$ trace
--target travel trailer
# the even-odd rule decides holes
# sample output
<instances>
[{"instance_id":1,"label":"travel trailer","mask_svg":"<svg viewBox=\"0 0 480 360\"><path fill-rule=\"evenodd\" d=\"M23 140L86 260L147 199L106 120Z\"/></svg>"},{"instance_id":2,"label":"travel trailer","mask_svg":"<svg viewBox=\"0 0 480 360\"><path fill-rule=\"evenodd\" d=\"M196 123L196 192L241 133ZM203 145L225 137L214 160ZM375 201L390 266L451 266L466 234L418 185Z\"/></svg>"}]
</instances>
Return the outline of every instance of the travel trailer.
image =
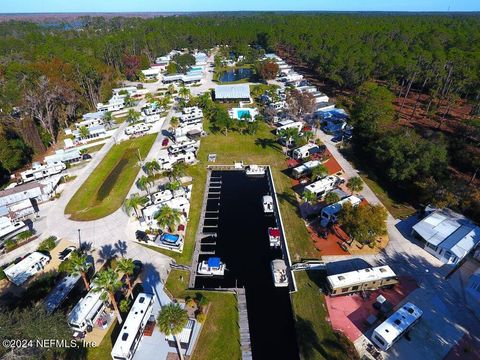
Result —
<instances>
[{"instance_id":1,"label":"travel trailer","mask_svg":"<svg viewBox=\"0 0 480 360\"><path fill-rule=\"evenodd\" d=\"M340 184L345 181L344 179L335 175L331 175L323 178L313 183L306 186L305 187L304 191L309 191L316 195L318 199L322 198L329 192L333 190Z\"/></svg>"},{"instance_id":2,"label":"travel trailer","mask_svg":"<svg viewBox=\"0 0 480 360\"><path fill-rule=\"evenodd\" d=\"M2 241L12 238L19 233L28 229L27 225L22 221L14 221L7 216L3 216L1 217L0 218L0 246Z\"/></svg>"},{"instance_id":3,"label":"travel trailer","mask_svg":"<svg viewBox=\"0 0 480 360\"><path fill-rule=\"evenodd\" d=\"M322 149L318 146L317 145L312 143L309 143L305 145L293 150L292 155L292 157L296 160L300 160L308 157L312 155L313 154L322 152Z\"/></svg>"},{"instance_id":4,"label":"travel trailer","mask_svg":"<svg viewBox=\"0 0 480 360\"><path fill-rule=\"evenodd\" d=\"M104 291L95 291L94 284L90 291L77 303L68 316L68 323L71 329L80 333L91 332L96 324L98 319L102 317L106 305L103 299L104 295Z\"/></svg>"},{"instance_id":5,"label":"travel trailer","mask_svg":"<svg viewBox=\"0 0 480 360\"><path fill-rule=\"evenodd\" d=\"M286 130L292 128L297 129L298 133L299 131L300 133L304 126L302 122L292 122L285 125L281 126L276 129L276 135L280 135L283 130Z\"/></svg>"},{"instance_id":6,"label":"travel trailer","mask_svg":"<svg viewBox=\"0 0 480 360\"><path fill-rule=\"evenodd\" d=\"M136 298L134 303L121 327L121 330L116 340L111 352L111 355L114 360L131 360L134 356L143 334L146 325L152 313L154 301L154 295L145 293L139 293Z\"/></svg>"},{"instance_id":7,"label":"travel trailer","mask_svg":"<svg viewBox=\"0 0 480 360\"><path fill-rule=\"evenodd\" d=\"M305 163L294 168L293 167L292 173L292 177L296 179L298 179L302 177L310 175L313 169L316 167L320 166L323 162L316 160L312 160L314 161L309 161Z\"/></svg>"},{"instance_id":8,"label":"travel trailer","mask_svg":"<svg viewBox=\"0 0 480 360\"><path fill-rule=\"evenodd\" d=\"M147 124L143 123L139 123L141 124L136 124L132 126L127 126L129 127L125 128L125 134L127 135L131 135L142 134L148 131L150 128Z\"/></svg>"},{"instance_id":9,"label":"travel trailer","mask_svg":"<svg viewBox=\"0 0 480 360\"><path fill-rule=\"evenodd\" d=\"M408 302L402 306L394 313L374 330L371 339L374 344L383 351L386 351L410 329L418 322L423 314L422 310L412 303Z\"/></svg>"},{"instance_id":10,"label":"travel trailer","mask_svg":"<svg viewBox=\"0 0 480 360\"><path fill-rule=\"evenodd\" d=\"M76 275L71 274L64 277L47 296L44 302L44 308L47 314L53 313L64 301L73 289L78 283L81 277L80 273Z\"/></svg>"},{"instance_id":11,"label":"travel trailer","mask_svg":"<svg viewBox=\"0 0 480 360\"><path fill-rule=\"evenodd\" d=\"M19 262L11 265L4 270L4 272L9 281L18 286L19 286L26 282L30 278L36 274L44 268L51 260L50 256L44 254L39 252L33 252Z\"/></svg>"},{"instance_id":12,"label":"travel trailer","mask_svg":"<svg viewBox=\"0 0 480 360\"><path fill-rule=\"evenodd\" d=\"M337 215L340 211L345 203L349 202L352 206L356 206L360 204L362 200L356 196L352 195L348 197L337 202L327 206L322 209L321 214L321 226L326 227L330 223L335 223L337 220Z\"/></svg>"},{"instance_id":13,"label":"travel trailer","mask_svg":"<svg viewBox=\"0 0 480 360\"><path fill-rule=\"evenodd\" d=\"M376 290L384 287L393 286L398 283L398 277L390 267L388 265L369 268L338 274L327 276L327 280L330 293L331 296L345 295L348 294L368 290Z\"/></svg>"},{"instance_id":14,"label":"travel trailer","mask_svg":"<svg viewBox=\"0 0 480 360\"><path fill-rule=\"evenodd\" d=\"M66 169L66 165L60 161L53 161L55 162L50 162L43 165L37 162L33 162L31 169L24 171L20 173L22 182L26 182L43 179L49 176L61 173L62 171Z\"/></svg>"}]
</instances>

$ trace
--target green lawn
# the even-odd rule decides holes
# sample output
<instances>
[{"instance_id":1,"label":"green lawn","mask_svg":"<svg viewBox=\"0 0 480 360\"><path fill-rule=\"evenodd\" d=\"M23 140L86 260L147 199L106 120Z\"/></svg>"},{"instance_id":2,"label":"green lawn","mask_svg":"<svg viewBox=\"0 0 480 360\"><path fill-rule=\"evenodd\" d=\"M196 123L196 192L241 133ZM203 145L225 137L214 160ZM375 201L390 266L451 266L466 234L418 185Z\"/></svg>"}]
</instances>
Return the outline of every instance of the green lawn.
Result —
<instances>
[{"instance_id":1,"label":"green lawn","mask_svg":"<svg viewBox=\"0 0 480 360\"><path fill-rule=\"evenodd\" d=\"M239 344L238 315L236 297L231 293L206 291L191 291L187 290L189 275L187 271L172 270L168 278L166 285L167 290L176 298L184 298L188 296L194 297L196 293L200 293L208 299L210 307L199 339L192 357L193 360L234 360L241 359L241 354Z\"/></svg>"},{"instance_id":2,"label":"green lawn","mask_svg":"<svg viewBox=\"0 0 480 360\"><path fill-rule=\"evenodd\" d=\"M65 213L71 215L70 220L87 221L98 219L107 216L120 208L125 198L137 175L140 168L138 164L138 151L140 151L141 157L145 157L148 153L157 135L158 134L151 134L139 138L125 141L113 147L72 198L65 209Z\"/></svg>"},{"instance_id":3,"label":"green lawn","mask_svg":"<svg viewBox=\"0 0 480 360\"><path fill-rule=\"evenodd\" d=\"M100 144L99 144L86 148L85 151L86 149L86 153L90 154L98 151L104 146L104 143Z\"/></svg>"},{"instance_id":4,"label":"green lawn","mask_svg":"<svg viewBox=\"0 0 480 360\"><path fill-rule=\"evenodd\" d=\"M350 341L339 333L334 332L327 319L327 311L324 298L319 289L320 280L318 271L304 272L295 272L298 291L291 296L293 305L298 345L303 358L311 360L357 359L358 357L354 348Z\"/></svg>"}]
</instances>

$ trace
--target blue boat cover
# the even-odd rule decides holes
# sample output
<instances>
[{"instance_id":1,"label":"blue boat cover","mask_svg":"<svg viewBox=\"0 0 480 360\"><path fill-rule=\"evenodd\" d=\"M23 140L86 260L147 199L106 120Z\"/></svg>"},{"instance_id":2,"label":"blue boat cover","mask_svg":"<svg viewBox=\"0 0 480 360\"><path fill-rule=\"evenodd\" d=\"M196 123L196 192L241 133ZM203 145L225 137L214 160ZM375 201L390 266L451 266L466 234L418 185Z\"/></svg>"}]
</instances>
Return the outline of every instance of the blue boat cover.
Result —
<instances>
[{"instance_id":1,"label":"blue boat cover","mask_svg":"<svg viewBox=\"0 0 480 360\"><path fill-rule=\"evenodd\" d=\"M212 257L208 259L208 266L211 268L219 268L221 262L219 257Z\"/></svg>"},{"instance_id":2,"label":"blue boat cover","mask_svg":"<svg viewBox=\"0 0 480 360\"><path fill-rule=\"evenodd\" d=\"M179 237L180 236L172 234L166 233L164 233L161 238L161 239L163 242L172 243L176 243L178 241Z\"/></svg>"}]
</instances>

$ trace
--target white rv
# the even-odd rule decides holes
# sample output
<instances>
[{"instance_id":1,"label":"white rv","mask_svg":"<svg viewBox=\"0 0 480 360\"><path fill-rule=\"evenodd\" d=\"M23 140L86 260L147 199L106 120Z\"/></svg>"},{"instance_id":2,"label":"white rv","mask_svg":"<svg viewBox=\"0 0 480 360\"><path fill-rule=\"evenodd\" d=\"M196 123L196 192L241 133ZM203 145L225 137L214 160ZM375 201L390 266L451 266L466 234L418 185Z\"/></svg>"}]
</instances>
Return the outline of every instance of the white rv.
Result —
<instances>
[{"instance_id":1,"label":"white rv","mask_svg":"<svg viewBox=\"0 0 480 360\"><path fill-rule=\"evenodd\" d=\"M422 310L412 303L407 302L374 330L371 340L378 348L384 351L388 350L396 341L400 339L402 335L415 325L420 319L423 314Z\"/></svg>"},{"instance_id":2,"label":"white rv","mask_svg":"<svg viewBox=\"0 0 480 360\"><path fill-rule=\"evenodd\" d=\"M178 143L172 144L168 149L169 154L174 154L187 151L191 151L192 149L197 150L199 146L199 142L194 140L190 140L192 141L185 141Z\"/></svg>"},{"instance_id":3,"label":"white rv","mask_svg":"<svg viewBox=\"0 0 480 360\"><path fill-rule=\"evenodd\" d=\"M11 220L8 216L3 216L1 217L0 218L0 241L6 240L11 238L13 237L22 231L27 230L27 225L22 221L15 221Z\"/></svg>"},{"instance_id":4,"label":"white rv","mask_svg":"<svg viewBox=\"0 0 480 360\"><path fill-rule=\"evenodd\" d=\"M161 150L158 158L158 162L160 166L161 170L167 170L171 169L174 164L181 162L188 164L193 164L196 160L195 148L191 148L184 151L178 152L171 154L167 151Z\"/></svg>"},{"instance_id":5,"label":"white rv","mask_svg":"<svg viewBox=\"0 0 480 360\"><path fill-rule=\"evenodd\" d=\"M132 126L128 126L125 130L125 134L128 135L132 135L141 134L147 132L150 128L147 124L143 123L139 123L141 124L136 124Z\"/></svg>"},{"instance_id":6,"label":"white rv","mask_svg":"<svg viewBox=\"0 0 480 360\"><path fill-rule=\"evenodd\" d=\"M129 360L133 358L142 337L144 329L152 313L154 298L153 294L139 293L125 321L122 325L121 330L116 340L111 352L111 355L114 360Z\"/></svg>"},{"instance_id":7,"label":"white rv","mask_svg":"<svg viewBox=\"0 0 480 360\"><path fill-rule=\"evenodd\" d=\"M80 274L75 275L71 274L64 277L47 296L44 302L44 308L47 314L51 314L62 304L69 294L77 284L81 278Z\"/></svg>"},{"instance_id":8,"label":"white rv","mask_svg":"<svg viewBox=\"0 0 480 360\"><path fill-rule=\"evenodd\" d=\"M92 331L96 321L101 315L106 305L103 299L104 295L102 291L95 291L94 286L92 286L91 290L77 303L68 316L68 323L71 329L81 333L86 331L91 332Z\"/></svg>"},{"instance_id":9,"label":"white rv","mask_svg":"<svg viewBox=\"0 0 480 360\"><path fill-rule=\"evenodd\" d=\"M329 192L333 190L340 184L345 180L335 175L331 175L325 177L320 180L306 186L304 190L309 191L313 193L320 199Z\"/></svg>"},{"instance_id":10,"label":"white rv","mask_svg":"<svg viewBox=\"0 0 480 360\"><path fill-rule=\"evenodd\" d=\"M322 209L321 214L321 222L322 226L326 226L329 223L333 223L337 221L337 215L340 211L345 203L349 202L353 206L357 206L361 203L361 199L356 196L352 195L335 203L327 206Z\"/></svg>"},{"instance_id":11,"label":"white rv","mask_svg":"<svg viewBox=\"0 0 480 360\"><path fill-rule=\"evenodd\" d=\"M55 162L50 162L43 165L37 162L32 164L32 168L21 173L21 177L23 182L27 182L35 180L40 180L46 177L57 174L61 173L62 171L66 169L66 165L60 161L53 161Z\"/></svg>"},{"instance_id":12,"label":"white rv","mask_svg":"<svg viewBox=\"0 0 480 360\"><path fill-rule=\"evenodd\" d=\"M303 123L301 122L292 122L285 125L281 126L276 129L276 135L278 135L284 130L286 130L292 128L297 129L298 133L299 131L300 133L303 128Z\"/></svg>"},{"instance_id":13,"label":"white rv","mask_svg":"<svg viewBox=\"0 0 480 360\"><path fill-rule=\"evenodd\" d=\"M300 160L306 158L315 153L317 153L321 151L319 147L315 144L311 143L309 143L305 145L293 150L292 155L292 157L296 160Z\"/></svg>"},{"instance_id":14,"label":"white rv","mask_svg":"<svg viewBox=\"0 0 480 360\"><path fill-rule=\"evenodd\" d=\"M322 162L317 160L313 160L305 163L294 168L293 168L292 172L292 176L296 179L298 179L304 176L308 176L312 171L314 168L319 166L323 163Z\"/></svg>"},{"instance_id":15,"label":"white rv","mask_svg":"<svg viewBox=\"0 0 480 360\"><path fill-rule=\"evenodd\" d=\"M43 269L50 261L50 256L44 254L39 252L34 252L29 255L16 264L11 265L4 270L4 272L8 279L15 285L19 286L26 282L29 278L33 276Z\"/></svg>"}]
</instances>

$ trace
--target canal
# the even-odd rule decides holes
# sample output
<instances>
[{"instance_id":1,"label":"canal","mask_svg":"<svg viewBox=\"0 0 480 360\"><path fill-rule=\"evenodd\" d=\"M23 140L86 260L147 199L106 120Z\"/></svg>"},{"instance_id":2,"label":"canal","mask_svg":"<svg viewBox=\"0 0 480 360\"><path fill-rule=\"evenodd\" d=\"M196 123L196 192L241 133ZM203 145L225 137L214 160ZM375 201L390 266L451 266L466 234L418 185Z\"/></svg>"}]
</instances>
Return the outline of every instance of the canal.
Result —
<instances>
[{"instance_id":1,"label":"canal","mask_svg":"<svg viewBox=\"0 0 480 360\"><path fill-rule=\"evenodd\" d=\"M195 288L226 288L245 287L253 359L284 359L293 360L298 359L298 350L295 333L293 315L288 288L275 288L269 263L274 259L283 258L281 249L274 250L270 248L267 231L269 226L277 226L274 216L263 215L262 196L271 193L267 177L247 177L243 171L212 171L209 189L205 220L203 233L216 233L217 237L205 235L201 242L201 252L199 262L211 256L219 256L225 264L228 270L223 278L195 277Z\"/></svg>"}]
</instances>

